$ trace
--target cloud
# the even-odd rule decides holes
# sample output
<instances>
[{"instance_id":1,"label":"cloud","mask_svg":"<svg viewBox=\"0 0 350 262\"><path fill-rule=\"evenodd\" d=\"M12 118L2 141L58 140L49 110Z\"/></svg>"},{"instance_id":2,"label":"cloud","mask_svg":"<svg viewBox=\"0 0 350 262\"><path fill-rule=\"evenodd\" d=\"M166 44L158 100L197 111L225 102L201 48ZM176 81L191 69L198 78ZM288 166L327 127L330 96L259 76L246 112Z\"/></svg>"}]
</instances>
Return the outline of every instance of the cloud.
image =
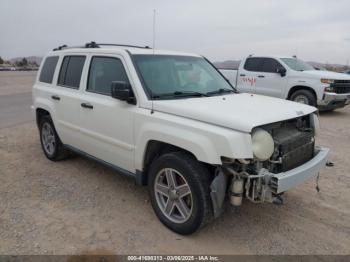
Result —
<instances>
[{"instance_id":1,"label":"cloud","mask_svg":"<svg viewBox=\"0 0 350 262\"><path fill-rule=\"evenodd\" d=\"M0 55L7 57L23 55L42 55L47 51L61 44L80 44L93 40L103 42L111 42L152 45L152 23L153 9L157 9L156 24L156 35L157 47L199 53L213 60L239 59L243 56L252 53L295 54L296 49L300 57L310 60L344 63L350 54L349 46L344 43L344 35L348 35L350 0L338 0L336 4L327 0L312 0L308 1L296 0L285 1L261 0L234 1L230 0L215 1L203 0L199 1L193 0L155 0L151 1L135 0L124 1L110 0L74 0L49 1L43 0L24 1L18 0L2 0L2 14L0 18Z\"/></svg>"}]
</instances>

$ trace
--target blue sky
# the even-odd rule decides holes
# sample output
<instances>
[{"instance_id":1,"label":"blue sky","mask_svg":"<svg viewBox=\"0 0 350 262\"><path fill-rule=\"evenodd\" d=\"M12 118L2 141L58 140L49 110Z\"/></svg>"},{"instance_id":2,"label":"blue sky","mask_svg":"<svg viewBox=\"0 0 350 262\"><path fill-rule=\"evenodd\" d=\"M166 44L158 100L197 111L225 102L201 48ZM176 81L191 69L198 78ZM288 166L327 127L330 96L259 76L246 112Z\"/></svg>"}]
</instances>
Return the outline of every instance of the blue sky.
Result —
<instances>
[{"instance_id":1,"label":"blue sky","mask_svg":"<svg viewBox=\"0 0 350 262\"><path fill-rule=\"evenodd\" d=\"M247 0L243 1L225 0L218 1L194 0L130 0L126 1L110 0L62 0L58 1L48 0L0 0L0 56L7 58L32 55L43 55L49 50L61 44L69 44L76 45L90 41L123 43L152 45L152 25L153 9L156 9L156 47L163 49L178 50L202 54L215 61L239 59L249 54L265 54L298 55L303 60L346 64L350 57L350 0L329 1L325 0L310 0L306 1L294 0Z\"/></svg>"}]
</instances>

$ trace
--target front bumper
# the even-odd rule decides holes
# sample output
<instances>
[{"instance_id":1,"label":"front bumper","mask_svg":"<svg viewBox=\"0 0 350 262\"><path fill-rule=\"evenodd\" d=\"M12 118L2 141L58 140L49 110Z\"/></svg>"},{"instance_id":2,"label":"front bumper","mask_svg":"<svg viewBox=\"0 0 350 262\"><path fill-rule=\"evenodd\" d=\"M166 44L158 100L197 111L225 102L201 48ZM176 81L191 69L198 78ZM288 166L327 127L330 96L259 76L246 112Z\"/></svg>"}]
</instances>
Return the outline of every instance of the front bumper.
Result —
<instances>
[{"instance_id":1,"label":"front bumper","mask_svg":"<svg viewBox=\"0 0 350 262\"><path fill-rule=\"evenodd\" d=\"M329 153L329 148L318 147L315 152L315 156L310 160L302 165L289 171L276 174L269 173L271 177L270 182L270 188L273 194L279 194L297 186L312 177L316 176L319 172L325 165L327 161Z\"/></svg>"},{"instance_id":2,"label":"front bumper","mask_svg":"<svg viewBox=\"0 0 350 262\"><path fill-rule=\"evenodd\" d=\"M323 96L323 99L318 101L318 106L320 109L321 110L327 110L339 108L343 107L348 104L349 104L350 100L350 93L340 94L328 92L325 92Z\"/></svg>"}]
</instances>

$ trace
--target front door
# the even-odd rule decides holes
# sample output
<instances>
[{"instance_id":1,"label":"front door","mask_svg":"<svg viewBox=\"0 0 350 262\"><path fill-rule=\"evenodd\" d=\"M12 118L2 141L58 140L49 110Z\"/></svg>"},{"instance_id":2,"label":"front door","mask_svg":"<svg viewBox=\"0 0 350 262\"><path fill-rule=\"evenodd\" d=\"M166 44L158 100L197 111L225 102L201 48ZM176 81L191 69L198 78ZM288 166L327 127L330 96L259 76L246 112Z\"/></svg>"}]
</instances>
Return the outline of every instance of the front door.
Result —
<instances>
[{"instance_id":1,"label":"front door","mask_svg":"<svg viewBox=\"0 0 350 262\"><path fill-rule=\"evenodd\" d=\"M81 97L80 106L82 124L81 129L82 146L81 150L101 160L129 171L134 172L134 141L133 137L134 131L134 113L136 109L136 105L131 105L123 101L115 99L111 97L111 83L114 81L122 81L129 82L123 63L122 58L117 56L99 56L90 57L90 62L89 71L87 76L86 87Z\"/></svg>"},{"instance_id":2,"label":"front door","mask_svg":"<svg viewBox=\"0 0 350 262\"><path fill-rule=\"evenodd\" d=\"M243 69L239 72L238 79L238 86L240 86L240 91L250 93L252 93L281 98L284 90L287 83L287 78L281 76L278 72L277 74L277 69L283 67L278 61L272 58L255 57L251 57L246 59Z\"/></svg>"},{"instance_id":3,"label":"front door","mask_svg":"<svg viewBox=\"0 0 350 262\"><path fill-rule=\"evenodd\" d=\"M278 69L283 68L283 67L276 59L272 58L263 58L262 68L261 69L258 76L259 80L259 84L257 87L258 93L266 95L279 98L283 98L282 93L283 95L287 82L287 78L278 73Z\"/></svg>"}]
</instances>

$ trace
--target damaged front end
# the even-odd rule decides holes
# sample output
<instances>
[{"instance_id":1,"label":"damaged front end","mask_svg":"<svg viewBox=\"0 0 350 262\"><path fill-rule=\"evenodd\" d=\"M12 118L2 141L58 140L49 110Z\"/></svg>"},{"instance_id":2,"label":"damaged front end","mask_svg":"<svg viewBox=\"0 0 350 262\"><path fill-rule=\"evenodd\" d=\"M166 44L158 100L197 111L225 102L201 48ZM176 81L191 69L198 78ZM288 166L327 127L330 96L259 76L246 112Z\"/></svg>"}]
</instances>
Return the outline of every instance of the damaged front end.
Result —
<instances>
[{"instance_id":1,"label":"damaged front end","mask_svg":"<svg viewBox=\"0 0 350 262\"><path fill-rule=\"evenodd\" d=\"M215 217L220 214L223 201L223 196L229 195L230 201L233 206L240 206L242 202L243 197L255 203L269 202L279 204L283 203L281 196L284 192L302 183L311 177L316 176L325 165L328 157L329 149L315 146L315 135L317 131L318 120L316 115L312 114L294 119L262 126L257 128L260 133L264 132L269 134L273 141L273 146L266 158L265 147L271 146L271 142L266 139L260 145L256 146L258 154L254 154L254 159L233 159L222 156L222 166L217 168L216 175L211 185L211 193ZM254 129L252 136L254 136ZM224 192L221 191L225 188Z\"/></svg>"}]
</instances>

